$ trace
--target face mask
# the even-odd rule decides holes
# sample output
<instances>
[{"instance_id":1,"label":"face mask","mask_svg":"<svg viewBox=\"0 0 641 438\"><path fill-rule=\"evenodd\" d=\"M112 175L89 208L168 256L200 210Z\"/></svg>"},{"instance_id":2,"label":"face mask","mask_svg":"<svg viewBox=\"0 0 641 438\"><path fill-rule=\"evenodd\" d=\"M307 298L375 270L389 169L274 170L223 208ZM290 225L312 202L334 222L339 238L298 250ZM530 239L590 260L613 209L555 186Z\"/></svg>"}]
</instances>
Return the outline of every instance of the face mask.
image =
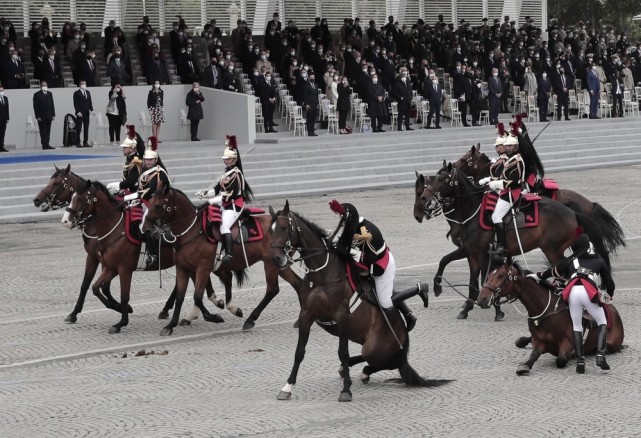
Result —
<instances>
[{"instance_id":1,"label":"face mask","mask_svg":"<svg viewBox=\"0 0 641 438\"><path fill-rule=\"evenodd\" d=\"M362 71L366 73L367 73L368 68L367 70L367 68L363 68Z\"/></svg>"},{"instance_id":2,"label":"face mask","mask_svg":"<svg viewBox=\"0 0 641 438\"><path fill-rule=\"evenodd\" d=\"M259 72L258 71L254 71L253 74L254 76L258 76L259 74Z\"/></svg>"},{"instance_id":3,"label":"face mask","mask_svg":"<svg viewBox=\"0 0 641 438\"><path fill-rule=\"evenodd\" d=\"M378 83L378 79L374 79L372 80L373 84L377 84Z\"/></svg>"},{"instance_id":4,"label":"face mask","mask_svg":"<svg viewBox=\"0 0 641 438\"><path fill-rule=\"evenodd\" d=\"M80 85L80 89L85 90L86 89L86 85L85 84L81 84L83 85Z\"/></svg>"},{"instance_id":5,"label":"face mask","mask_svg":"<svg viewBox=\"0 0 641 438\"><path fill-rule=\"evenodd\" d=\"M231 72L233 72L233 67L228 67L228 71Z\"/></svg>"},{"instance_id":6,"label":"face mask","mask_svg":"<svg viewBox=\"0 0 641 438\"><path fill-rule=\"evenodd\" d=\"M322 55L323 53L322 49L319 49L318 52L318 54Z\"/></svg>"},{"instance_id":7,"label":"face mask","mask_svg":"<svg viewBox=\"0 0 641 438\"><path fill-rule=\"evenodd\" d=\"M494 72L492 73L493 77L497 77L498 76L498 72Z\"/></svg>"},{"instance_id":8,"label":"face mask","mask_svg":"<svg viewBox=\"0 0 641 438\"><path fill-rule=\"evenodd\" d=\"M347 84L349 83L345 80L346 81L342 81L342 84L345 86L349 85Z\"/></svg>"},{"instance_id":9,"label":"face mask","mask_svg":"<svg viewBox=\"0 0 641 438\"><path fill-rule=\"evenodd\" d=\"M334 78L334 81L338 81L338 76L334 76L333 80Z\"/></svg>"},{"instance_id":10,"label":"face mask","mask_svg":"<svg viewBox=\"0 0 641 438\"><path fill-rule=\"evenodd\" d=\"M266 76L265 78L267 82L270 82L271 80L271 76Z\"/></svg>"},{"instance_id":11,"label":"face mask","mask_svg":"<svg viewBox=\"0 0 641 438\"><path fill-rule=\"evenodd\" d=\"M47 91L48 89L48 87L47 86L43 86L41 87L42 91Z\"/></svg>"},{"instance_id":12,"label":"face mask","mask_svg":"<svg viewBox=\"0 0 641 438\"><path fill-rule=\"evenodd\" d=\"M4 97L5 94L4 91L0 91L0 96Z\"/></svg>"},{"instance_id":13,"label":"face mask","mask_svg":"<svg viewBox=\"0 0 641 438\"><path fill-rule=\"evenodd\" d=\"M49 55L49 57L52 61L53 60L55 59L55 55Z\"/></svg>"},{"instance_id":14,"label":"face mask","mask_svg":"<svg viewBox=\"0 0 641 438\"><path fill-rule=\"evenodd\" d=\"M224 64L224 61L220 61L219 64L220 66L224 66L225 62Z\"/></svg>"},{"instance_id":15,"label":"face mask","mask_svg":"<svg viewBox=\"0 0 641 438\"><path fill-rule=\"evenodd\" d=\"M544 74L543 72L542 77L544 80L547 76L547 74L545 73Z\"/></svg>"},{"instance_id":16,"label":"face mask","mask_svg":"<svg viewBox=\"0 0 641 438\"><path fill-rule=\"evenodd\" d=\"M13 56L12 54L12 59L15 60L19 59L18 58L18 55L14 54Z\"/></svg>"},{"instance_id":17,"label":"face mask","mask_svg":"<svg viewBox=\"0 0 641 438\"><path fill-rule=\"evenodd\" d=\"M160 84L154 84L154 88L159 89L160 88Z\"/></svg>"},{"instance_id":18,"label":"face mask","mask_svg":"<svg viewBox=\"0 0 641 438\"><path fill-rule=\"evenodd\" d=\"M266 55L261 55L261 60L266 60L267 56L266 58Z\"/></svg>"},{"instance_id":19,"label":"face mask","mask_svg":"<svg viewBox=\"0 0 641 438\"><path fill-rule=\"evenodd\" d=\"M301 77L304 79L308 78L307 77L307 74L303 73L302 75L301 73Z\"/></svg>"},{"instance_id":20,"label":"face mask","mask_svg":"<svg viewBox=\"0 0 641 438\"><path fill-rule=\"evenodd\" d=\"M193 89L195 93L198 93L199 92L199 88L195 88Z\"/></svg>"},{"instance_id":21,"label":"face mask","mask_svg":"<svg viewBox=\"0 0 641 438\"><path fill-rule=\"evenodd\" d=\"M114 58L115 58L117 59L121 57L121 54L120 53L116 53L115 55L114 53Z\"/></svg>"}]
</instances>

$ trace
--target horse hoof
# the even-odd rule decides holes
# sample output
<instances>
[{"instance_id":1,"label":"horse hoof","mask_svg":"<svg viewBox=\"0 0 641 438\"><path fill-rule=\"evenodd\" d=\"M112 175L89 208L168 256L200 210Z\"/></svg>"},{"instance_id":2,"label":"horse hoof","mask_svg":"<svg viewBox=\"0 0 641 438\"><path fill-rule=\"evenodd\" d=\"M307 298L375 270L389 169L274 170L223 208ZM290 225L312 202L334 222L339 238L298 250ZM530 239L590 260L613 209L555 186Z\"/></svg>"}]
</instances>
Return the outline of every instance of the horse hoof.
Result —
<instances>
[{"instance_id":1,"label":"horse hoof","mask_svg":"<svg viewBox=\"0 0 641 438\"><path fill-rule=\"evenodd\" d=\"M173 329L169 328L163 328L160 333L160 336L168 336L172 334L173 333Z\"/></svg>"},{"instance_id":2,"label":"horse hoof","mask_svg":"<svg viewBox=\"0 0 641 438\"><path fill-rule=\"evenodd\" d=\"M526 347L531 341L531 338L529 337L519 337L515 342L516 347L521 349Z\"/></svg>"},{"instance_id":3,"label":"horse hoof","mask_svg":"<svg viewBox=\"0 0 641 438\"><path fill-rule=\"evenodd\" d=\"M65 318L64 322L71 324L76 323L77 319L76 315L72 314L70 314Z\"/></svg>"},{"instance_id":4,"label":"horse hoof","mask_svg":"<svg viewBox=\"0 0 641 438\"><path fill-rule=\"evenodd\" d=\"M168 319L169 317L169 313L166 311L161 311L158 315L158 319L161 320Z\"/></svg>"},{"instance_id":5,"label":"horse hoof","mask_svg":"<svg viewBox=\"0 0 641 438\"><path fill-rule=\"evenodd\" d=\"M133 313L133 309L129 304L127 307L127 313Z\"/></svg>"},{"instance_id":6,"label":"horse hoof","mask_svg":"<svg viewBox=\"0 0 641 438\"><path fill-rule=\"evenodd\" d=\"M280 391L280 392L277 397L277 400L290 400L291 398L291 392Z\"/></svg>"},{"instance_id":7,"label":"horse hoof","mask_svg":"<svg viewBox=\"0 0 641 438\"><path fill-rule=\"evenodd\" d=\"M520 376L529 374L530 370L530 368L525 364L520 364L517 369L516 374Z\"/></svg>"},{"instance_id":8,"label":"horse hoof","mask_svg":"<svg viewBox=\"0 0 641 438\"><path fill-rule=\"evenodd\" d=\"M567 358L556 357L556 364L557 368L561 369L566 367L568 361Z\"/></svg>"},{"instance_id":9,"label":"horse hoof","mask_svg":"<svg viewBox=\"0 0 641 438\"><path fill-rule=\"evenodd\" d=\"M347 391L343 391L345 392L341 392L341 393L338 400L340 402L351 402L352 400L352 396L351 392Z\"/></svg>"},{"instance_id":10,"label":"horse hoof","mask_svg":"<svg viewBox=\"0 0 641 438\"><path fill-rule=\"evenodd\" d=\"M113 326L108 330L109 334L116 334L120 332L121 330L121 328L117 326Z\"/></svg>"},{"instance_id":11,"label":"horse hoof","mask_svg":"<svg viewBox=\"0 0 641 438\"><path fill-rule=\"evenodd\" d=\"M361 373L360 377L359 375L359 379L362 383L366 384L369 383L370 379L370 375L364 374L366 373Z\"/></svg>"},{"instance_id":12,"label":"horse hoof","mask_svg":"<svg viewBox=\"0 0 641 438\"><path fill-rule=\"evenodd\" d=\"M243 313L241 309L239 308L237 308L236 312L233 314L237 317L241 318L243 317Z\"/></svg>"},{"instance_id":13,"label":"horse hoof","mask_svg":"<svg viewBox=\"0 0 641 438\"><path fill-rule=\"evenodd\" d=\"M217 301L216 300L215 304L218 308L223 309L225 308L225 304L223 300L222 299Z\"/></svg>"},{"instance_id":14,"label":"horse hoof","mask_svg":"<svg viewBox=\"0 0 641 438\"><path fill-rule=\"evenodd\" d=\"M293 328L297 328L295 329L299 328L299 319L297 319L293 325Z\"/></svg>"},{"instance_id":15,"label":"horse hoof","mask_svg":"<svg viewBox=\"0 0 641 438\"><path fill-rule=\"evenodd\" d=\"M505 315L504 312L500 311L497 311L495 315L494 321L497 322L503 320Z\"/></svg>"},{"instance_id":16,"label":"horse hoof","mask_svg":"<svg viewBox=\"0 0 641 438\"><path fill-rule=\"evenodd\" d=\"M463 310L457 315L457 319L461 320L463 319L467 319L468 315L468 312L464 310Z\"/></svg>"},{"instance_id":17,"label":"horse hoof","mask_svg":"<svg viewBox=\"0 0 641 438\"><path fill-rule=\"evenodd\" d=\"M210 316L204 317L205 321L209 322L218 323L223 323L224 321L224 320L221 315L215 314L211 314Z\"/></svg>"},{"instance_id":18,"label":"horse hoof","mask_svg":"<svg viewBox=\"0 0 641 438\"><path fill-rule=\"evenodd\" d=\"M442 293L442 286L439 284L435 282L434 283L433 287L434 291L434 295L437 297Z\"/></svg>"},{"instance_id":19,"label":"horse hoof","mask_svg":"<svg viewBox=\"0 0 641 438\"><path fill-rule=\"evenodd\" d=\"M180 326L187 326L191 325L191 321L187 319L182 319L179 323Z\"/></svg>"},{"instance_id":20,"label":"horse hoof","mask_svg":"<svg viewBox=\"0 0 641 438\"><path fill-rule=\"evenodd\" d=\"M247 319L243 325L242 330L244 331L248 331L254 328L255 324L254 321Z\"/></svg>"}]
</instances>

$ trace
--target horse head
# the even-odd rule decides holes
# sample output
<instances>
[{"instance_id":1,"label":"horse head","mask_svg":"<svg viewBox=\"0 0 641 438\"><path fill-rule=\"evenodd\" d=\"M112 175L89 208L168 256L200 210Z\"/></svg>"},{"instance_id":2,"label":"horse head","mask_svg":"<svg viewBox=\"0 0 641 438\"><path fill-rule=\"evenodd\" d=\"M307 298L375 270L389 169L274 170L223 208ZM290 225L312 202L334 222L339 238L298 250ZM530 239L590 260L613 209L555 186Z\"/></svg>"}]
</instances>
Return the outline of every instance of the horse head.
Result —
<instances>
[{"instance_id":1,"label":"horse head","mask_svg":"<svg viewBox=\"0 0 641 438\"><path fill-rule=\"evenodd\" d=\"M520 279L523 274L515 264L511 257L507 256L504 260L502 264L489 273L479 293L477 300L477 304L483 308L489 308L491 304L498 301L502 297L510 297L516 295L516 281Z\"/></svg>"},{"instance_id":2,"label":"horse head","mask_svg":"<svg viewBox=\"0 0 641 438\"><path fill-rule=\"evenodd\" d=\"M431 180L431 177L427 177L415 170L416 179L415 186L414 216L418 223L422 223L424 217L428 219L431 217L429 213L428 206L424 204L421 198L424 190L428 185Z\"/></svg>"},{"instance_id":3,"label":"horse head","mask_svg":"<svg viewBox=\"0 0 641 438\"><path fill-rule=\"evenodd\" d=\"M294 230L292 214L290 211L289 203L287 199L283 210L276 212L270 206L269 211L272 217L271 232L271 242L270 246L272 259L274 263L282 269L291 264L293 248L292 240L294 237Z\"/></svg>"},{"instance_id":4,"label":"horse head","mask_svg":"<svg viewBox=\"0 0 641 438\"><path fill-rule=\"evenodd\" d=\"M148 202L148 209L143 226L143 231L159 231L164 226L170 225L173 221L179 209L176 204L177 192L164 185L161 179L159 182L155 192Z\"/></svg>"},{"instance_id":5,"label":"horse head","mask_svg":"<svg viewBox=\"0 0 641 438\"><path fill-rule=\"evenodd\" d=\"M65 169L61 169L54 165L55 171L46 186L38 192L33 201L35 207L39 207L42 212L60 208L66 205L70 202L71 198L81 179L75 175L70 170L70 163Z\"/></svg>"},{"instance_id":6,"label":"horse head","mask_svg":"<svg viewBox=\"0 0 641 438\"><path fill-rule=\"evenodd\" d=\"M443 160L443 166L438 172L436 176L431 178L430 182L425 187L421 196L421 202L425 205L436 204L441 204L445 202L449 199L455 197L458 187L458 178L457 170L453 167L452 163L447 163Z\"/></svg>"},{"instance_id":7,"label":"horse head","mask_svg":"<svg viewBox=\"0 0 641 438\"><path fill-rule=\"evenodd\" d=\"M79 187L77 192L73 194L69 205L66 209L61 222L63 226L69 229L74 228L81 220L86 219L95 213L95 209L98 201L98 195L97 197L98 188L94 186L90 180L87 180L83 186Z\"/></svg>"}]
</instances>

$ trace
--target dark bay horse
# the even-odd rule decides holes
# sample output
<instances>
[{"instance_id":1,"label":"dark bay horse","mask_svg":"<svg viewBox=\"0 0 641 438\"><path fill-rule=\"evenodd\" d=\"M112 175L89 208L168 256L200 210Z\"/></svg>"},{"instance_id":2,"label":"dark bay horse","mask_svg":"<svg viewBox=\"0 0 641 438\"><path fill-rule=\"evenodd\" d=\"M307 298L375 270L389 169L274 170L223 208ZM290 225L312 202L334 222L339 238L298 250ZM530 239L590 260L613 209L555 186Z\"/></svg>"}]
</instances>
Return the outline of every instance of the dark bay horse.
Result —
<instances>
[{"instance_id":1,"label":"dark bay horse","mask_svg":"<svg viewBox=\"0 0 641 438\"><path fill-rule=\"evenodd\" d=\"M470 268L469 298L458 317L463 320L472 308L478 294L478 279L480 274L482 283L490 263L488 251L493 243L494 230L484 230L479 223L480 208L485 189L477 186L451 164L445 164L434 178L422 179L425 183L422 193L416 202L424 210L429 210L429 205L438 203L443 210L443 214L449 223L452 240L466 254ZM569 247L574 240L577 226L581 224L599 254L608 254L599 227L588 217L572 210L557 202L547 198L541 198L539 202L539 223L537 227L519 229L518 239L513 229L506 233L507 250L511 254L518 254L540 248L550 263L555 263L563 258L564 249ZM417 193L420 188L417 181Z\"/></svg>"},{"instance_id":2,"label":"dark bay horse","mask_svg":"<svg viewBox=\"0 0 641 438\"><path fill-rule=\"evenodd\" d=\"M574 350L572 322L567 304L556 294L547 287L539 284L531 278L525 276L531 272L522 269L509 256L504 263L489 274L479 294L477 302L482 307L487 308L491 302L504 298L508 300L520 300L526 309L529 330L532 336L531 340L533 349L528 360L518 366L516 373L520 375L528 374L534 364L542 354L549 353L556 356L556 366L562 368L566 366L570 354ZM611 327L607 328L607 349L610 354L621 350L624 337L624 331L621 317L614 305L610 304L604 304L608 307ZM586 353L596 352L597 342L597 329L587 328L588 333L584 344Z\"/></svg>"},{"instance_id":3,"label":"dark bay horse","mask_svg":"<svg viewBox=\"0 0 641 438\"><path fill-rule=\"evenodd\" d=\"M285 385L278 395L279 400L291 399L292 386L296 384L299 367L304 358L311 326L316 320L323 329L339 338L338 356L341 363L341 374L343 378L343 387L338 401L352 401L350 367L367 361L360 378L367 383L371 374L381 370L398 369L402 379L409 386L439 386L448 382L447 380L427 380L418 375L408 362L409 336L399 314L390 328L379 307L364 299L355 309L350 309L350 300L354 295L347 279L345 261L341 256L330 250L325 231L316 225L290 210L288 201L285 207L277 213L270 209L272 216L272 254L275 262L283 269L293 263L292 254L298 252L306 267L306 273L299 294L301 308L299 316L299 332L294 365ZM362 344L361 355L349 357L348 340Z\"/></svg>"},{"instance_id":4,"label":"dark bay horse","mask_svg":"<svg viewBox=\"0 0 641 438\"><path fill-rule=\"evenodd\" d=\"M46 186L40 190L33 200L34 205L44 212L65 207L71 202L72 195L81 188L87 186L87 181L70 170L70 163L66 168L60 169L55 166L55 171ZM85 270L78 298L73 310L65 319L68 324L77 322L77 317L82 311L88 289L100 263L100 258L98 240L83 232L83 243L87 256L85 263ZM105 281L99 288L107 302L106 307L120 312L120 303L112 295L110 291L110 281ZM219 307L222 308L210 283L207 288L207 294L210 300ZM173 302L170 297L168 303L158 317L163 318ZM158 270L157 264L143 268L146 272ZM231 285L231 279L220 278L226 288ZM131 306L128 306L128 312L132 312ZM171 295L175 295L175 288Z\"/></svg>"},{"instance_id":5,"label":"dark bay horse","mask_svg":"<svg viewBox=\"0 0 641 438\"><path fill-rule=\"evenodd\" d=\"M143 228L155 232L161 229L168 228L173 237L174 260L176 264L176 286L175 309L169 324L162 329L161 335L170 335L177 324L188 281L192 279L195 285L194 300L204 315L208 311L201 305L204 289L211 272L236 273L238 279L242 278L245 269L259 261L263 262L267 287L264 297L245 322L243 327L244 331L251 329L264 309L279 292L278 277L280 276L297 290L301 287L301 279L289 268L282 270L272 262L270 252L271 218L267 215L254 216L260 223L265 234L261 240L246 242L244 248L237 244L233 245L234 262L222 264L214 271L217 245L210 243L203 231L201 225L205 210L196 208L181 190L165 187L160 183L154 195L149 202L149 210Z\"/></svg>"}]
</instances>

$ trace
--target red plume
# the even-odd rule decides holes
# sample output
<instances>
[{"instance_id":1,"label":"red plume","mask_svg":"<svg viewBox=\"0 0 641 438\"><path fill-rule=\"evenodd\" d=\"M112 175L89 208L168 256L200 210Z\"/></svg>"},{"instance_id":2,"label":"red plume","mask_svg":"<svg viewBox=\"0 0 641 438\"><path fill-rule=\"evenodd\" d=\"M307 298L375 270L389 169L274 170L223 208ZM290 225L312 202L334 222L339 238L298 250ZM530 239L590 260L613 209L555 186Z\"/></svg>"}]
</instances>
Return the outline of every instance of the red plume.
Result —
<instances>
[{"instance_id":1,"label":"red plume","mask_svg":"<svg viewBox=\"0 0 641 438\"><path fill-rule=\"evenodd\" d=\"M345 210L341 203L335 199L333 199L333 200L329 202L330 208L333 212L341 216L345 214Z\"/></svg>"},{"instance_id":2,"label":"red plume","mask_svg":"<svg viewBox=\"0 0 641 438\"><path fill-rule=\"evenodd\" d=\"M513 115L514 120L515 118L516 124L517 122L520 126L520 124L522 121L522 114L515 114L517 115Z\"/></svg>"},{"instance_id":3,"label":"red plume","mask_svg":"<svg viewBox=\"0 0 641 438\"><path fill-rule=\"evenodd\" d=\"M237 144L237 140L235 135L228 135L226 136L227 142L227 146L232 150L236 150L238 149Z\"/></svg>"},{"instance_id":4,"label":"red plume","mask_svg":"<svg viewBox=\"0 0 641 438\"><path fill-rule=\"evenodd\" d=\"M135 125L126 125L126 127L128 131L128 137L132 139L136 139L136 134Z\"/></svg>"},{"instance_id":5,"label":"red plume","mask_svg":"<svg viewBox=\"0 0 641 438\"><path fill-rule=\"evenodd\" d=\"M506 132L505 129L504 125L503 123L499 123L495 126L497 127L497 132L500 136L504 136Z\"/></svg>"},{"instance_id":6,"label":"red plume","mask_svg":"<svg viewBox=\"0 0 641 438\"><path fill-rule=\"evenodd\" d=\"M518 137L519 133L520 126L520 122L516 121L518 122L515 122L511 123L511 133L514 137ZM517 116L518 118L518 115Z\"/></svg>"},{"instance_id":7,"label":"red plume","mask_svg":"<svg viewBox=\"0 0 641 438\"><path fill-rule=\"evenodd\" d=\"M575 237L577 237L577 238L582 234L584 233L584 228L580 226L578 226L575 231Z\"/></svg>"},{"instance_id":8,"label":"red plume","mask_svg":"<svg viewBox=\"0 0 641 438\"><path fill-rule=\"evenodd\" d=\"M157 151L158 145L158 140L156 136L151 136L147 139L150 144L152 151Z\"/></svg>"}]
</instances>

